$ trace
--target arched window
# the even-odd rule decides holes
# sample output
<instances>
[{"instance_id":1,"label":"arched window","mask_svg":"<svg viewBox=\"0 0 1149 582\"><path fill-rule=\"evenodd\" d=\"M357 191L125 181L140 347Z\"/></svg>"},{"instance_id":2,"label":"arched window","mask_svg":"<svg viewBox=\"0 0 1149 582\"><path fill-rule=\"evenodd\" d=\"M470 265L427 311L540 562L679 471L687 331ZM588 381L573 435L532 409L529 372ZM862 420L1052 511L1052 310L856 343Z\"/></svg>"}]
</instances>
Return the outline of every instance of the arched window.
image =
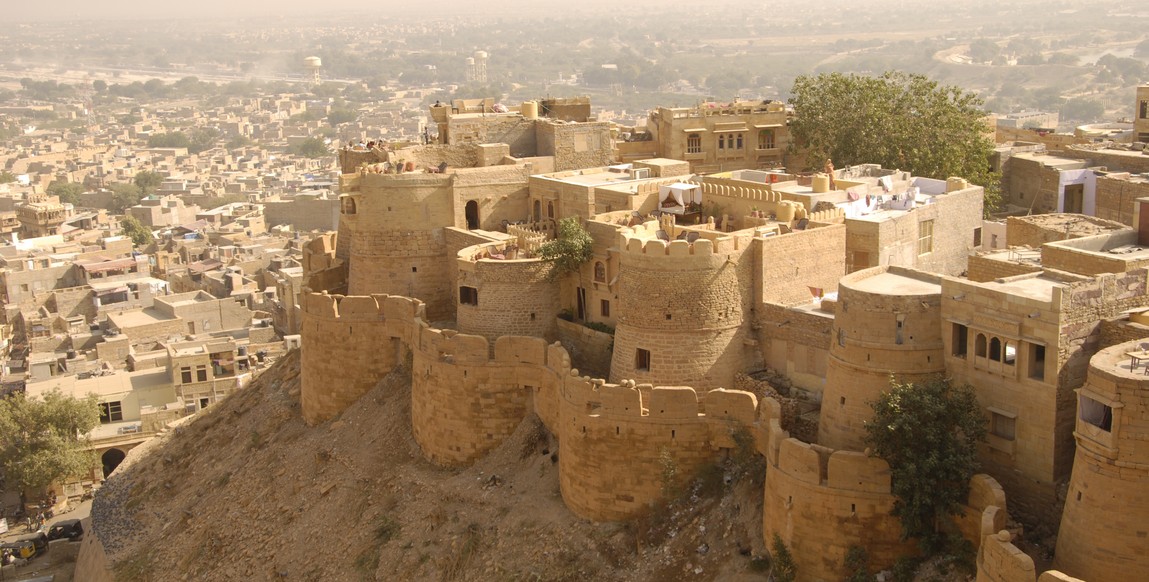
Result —
<instances>
[{"instance_id":1,"label":"arched window","mask_svg":"<svg viewBox=\"0 0 1149 582\"><path fill-rule=\"evenodd\" d=\"M975 355L979 357L985 357L987 352L987 343L986 336L980 333L976 336L975 343Z\"/></svg>"},{"instance_id":2,"label":"arched window","mask_svg":"<svg viewBox=\"0 0 1149 582\"><path fill-rule=\"evenodd\" d=\"M348 215L355 215L357 210L356 205L355 199L349 196L343 196L341 204L343 214Z\"/></svg>"},{"instance_id":3,"label":"arched window","mask_svg":"<svg viewBox=\"0 0 1149 582\"><path fill-rule=\"evenodd\" d=\"M1016 360L1017 345L1006 340L1004 347L1004 357L1003 362L1008 365L1014 365Z\"/></svg>"},{"instance_id":4,"label":"arched window","mask_svg":"<svg viewBox=\"0 0 1149 582\"><path fill-rule=\"evenodd\" d=\"M686 153L702 153L701 138L700 134L695 133L693 134L689 134L687 138L687 146Z\"/></svg>"},{"instance_id":5,"label":"arched window","mask_svg":"<svg viewBox=\"0 0 1149 582\"><path fill-rule=\"evenodd\" d=\"M744 146L743 145L743 136L740 132L736 137L736 149L738 150L742 150Z\"/></svg>"},{"instance_id":6,"label":"arched window","mask_svg":"<svg viewBox=\"0 0 1149 582\"><path fill-rule=\"evenodd\" d=\"M473 200L467 202L465 206L465 217L468 229L471 230L478 229L480 225L478 202Z\"/></svg>"},{"instance_id":7,"label":"arched window","mask_svg":"<svg viewBox=\"0 0 1149 582\"><path fill-rule=\"evenodd\" d=\"M603 262L600 261L595 263L594 268L594 280L597 282L606 282L606 268Z\"/></svg>"},{"instance_id":8,"label":"arched window","mask_svg":"<svg viewBox=\"0 0 1149 582\"><path fill-rule=\"evenodd\" d=\"M720 134L718 137L718 149L723 151L726 147L726 138L725 134Z\"/></svg>"},{"instance_id":9,"label":"arched window","mask_svg":"<svg viewBox=\"0 0 1149 582\"><path fill-rule=\"evenodd\" d=\"M989 349L989 359L996 361L1001 361L1002 359L1001 339L994 337L990 340Z\"/></svg>"},{"instance_id":10,"label":"arched window","mask_svg":"<svg viewBox=\"0 0 1149 582\"><path fill-rule=\"evenodd\" d=\"M538 221L542 219L541 208L541 202L535 199L533 209L534 209L533 216L533 220Z\"/></svg>"},{"instance_id":11,"label":"arched window","mask_svg":"<svg viewBox=\"0 0 1149 582\"><path fill-rule=\"evenodd\" d=\"M555 218L555 214L554 205L553 201L548 201L547 214L548 218L553 219Z\"/></svg>"}]
</instances>

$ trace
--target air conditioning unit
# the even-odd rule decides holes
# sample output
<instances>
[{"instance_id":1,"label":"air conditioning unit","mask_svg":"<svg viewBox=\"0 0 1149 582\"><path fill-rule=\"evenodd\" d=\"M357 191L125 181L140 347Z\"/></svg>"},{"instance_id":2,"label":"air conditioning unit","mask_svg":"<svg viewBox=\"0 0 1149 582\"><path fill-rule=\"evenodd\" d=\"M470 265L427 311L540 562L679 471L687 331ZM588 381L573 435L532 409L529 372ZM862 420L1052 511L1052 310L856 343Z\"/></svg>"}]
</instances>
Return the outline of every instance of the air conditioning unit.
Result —
<instances>
[{"instance_id":1,"label":"air conditioning unit","mask_svg":"<svg viewBox=\"0 0 1149 582\"><path fill-rule=\"evenodd\" d=\"M650 168L632 168L629 172L630 178L633 180L642 179L646 179L650 178Z\"/></svg>"}]
</instances>

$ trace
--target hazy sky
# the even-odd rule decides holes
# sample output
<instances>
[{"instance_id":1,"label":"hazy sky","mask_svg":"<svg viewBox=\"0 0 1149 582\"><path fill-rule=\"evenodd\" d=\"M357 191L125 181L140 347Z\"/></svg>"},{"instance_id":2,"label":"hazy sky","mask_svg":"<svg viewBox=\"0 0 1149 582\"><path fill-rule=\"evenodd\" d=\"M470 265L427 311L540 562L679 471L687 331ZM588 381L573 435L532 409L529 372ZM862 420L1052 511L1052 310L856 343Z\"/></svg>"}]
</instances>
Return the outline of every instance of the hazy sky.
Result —
<instances>
[{"instance_id":1,"label":"hazy sky","mask_svg":"<svg viewBox=\"0 0 1149 582\"><path fill-rule=\"evenodd\" d=\"M404 13L407 21L422 14L433 17L462 13L494 14L498 12L510 13L526 10L534 14L545 14L548 8L555 10L553 14L569 14L571 0L438 0L424 4L416 3L401 3L377 0L195 0L188 2L167 2L152 0L59 0L44 3L16 0L3 0L4 7L1 11L5 19L26 20L128 19L238 17L289 15L312 13L336 15L342 12L352 13L375 12L382 14ZM582 10L592 6L602 9L651 5L653 0L582 0L576 3ZM426 6L434 6L435 10L427 11Z\"/></svg>"}]
</instances>

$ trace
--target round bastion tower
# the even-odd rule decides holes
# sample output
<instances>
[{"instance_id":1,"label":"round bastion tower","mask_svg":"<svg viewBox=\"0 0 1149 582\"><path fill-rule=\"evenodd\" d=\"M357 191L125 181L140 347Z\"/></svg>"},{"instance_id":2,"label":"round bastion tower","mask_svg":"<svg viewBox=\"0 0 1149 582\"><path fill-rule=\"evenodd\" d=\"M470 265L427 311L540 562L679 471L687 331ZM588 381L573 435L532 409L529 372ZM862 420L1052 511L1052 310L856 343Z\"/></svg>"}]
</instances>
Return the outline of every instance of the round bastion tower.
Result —
<instances>
[{"instance_id":1,"label":"round bastion tower","mask_svg":"<svg viewBox=\"0 0 1149 582\"><path fill-rule=\"evenodd\" d=\"M1076 427L1074 434L1077 446L1057 542L1054 566L1069 575L1086 580L1149 580L1149 446L1149 384L1143 347L1147 342L1140 340L1105 348L1091 358L1086 384L1078 391ZM1140 357L1136 365L1131 354Z\"/></svg>"},{"instance_id":2,"label":"round bastion tower","mask_svg":"<svg viewBox=\"0 0 1149 582\"><path fill-rule=\"evenodd\" d=\"M358 187L342 196L340 231L340 247L348 240L349 271L347 295L389 294L417 298L425 303L427 316L431 322L453 319L454 303L447 265L445 227L455 225L450 174L382 174L366 173L357 176Z\"/></svg>"},{"instance_id":3,"label":"round bastion tower","mask_svg":"<svg viewBox=\"0 0 1149 582\"><path fill-rule=\"evenodd\" d=\"M752 264L740 260L749 244L748 239L725 236L716 240L700 239L692 243L682 240L666 242L623 234L620 246L619 306L610 375L611 383L631 378L640 384L646 383L664 386L691 386L701 392L732 385L734 373L745 369L754 355L744 340L750 337L746 320L752 301Z\"/></svg>"},{"instance_id":4,"label":"round bastion tower","mask_svg":"<svg viewBox=\"0 0 1149 582\"><path fill-rule=\"evenodd\" d=\"M870 404L889 388L891 375L902 381L922 381L944 372L943 345L940 320L941 290L939 277L897 267L875 267L848 275L840 280L819 427L818 444L835 449L860 451L864 449L865 423L873 414Z\"/></svg>"}]
</instances>

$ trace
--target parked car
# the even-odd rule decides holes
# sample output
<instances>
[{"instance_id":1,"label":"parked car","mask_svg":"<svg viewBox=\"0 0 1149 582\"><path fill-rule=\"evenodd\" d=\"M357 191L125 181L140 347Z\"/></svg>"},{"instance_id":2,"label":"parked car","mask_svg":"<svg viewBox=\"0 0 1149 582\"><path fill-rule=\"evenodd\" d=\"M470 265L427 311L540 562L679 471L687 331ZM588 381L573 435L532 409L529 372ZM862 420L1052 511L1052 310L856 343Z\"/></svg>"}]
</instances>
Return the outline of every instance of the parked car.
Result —
<instances>
[{"instance_id":1,"label":"parked car","mask_svg":"<svg viewBox=\"0 0 1149 582\"><path fill-rule=\"evenodd\" d=\"M83 538L84 532L81 521L77 519L70 519L57 522L50 527L47 532L47 538L49 541L59 539L67 539L73 541L78 541Z\"/></svg>"}]
</instances>

